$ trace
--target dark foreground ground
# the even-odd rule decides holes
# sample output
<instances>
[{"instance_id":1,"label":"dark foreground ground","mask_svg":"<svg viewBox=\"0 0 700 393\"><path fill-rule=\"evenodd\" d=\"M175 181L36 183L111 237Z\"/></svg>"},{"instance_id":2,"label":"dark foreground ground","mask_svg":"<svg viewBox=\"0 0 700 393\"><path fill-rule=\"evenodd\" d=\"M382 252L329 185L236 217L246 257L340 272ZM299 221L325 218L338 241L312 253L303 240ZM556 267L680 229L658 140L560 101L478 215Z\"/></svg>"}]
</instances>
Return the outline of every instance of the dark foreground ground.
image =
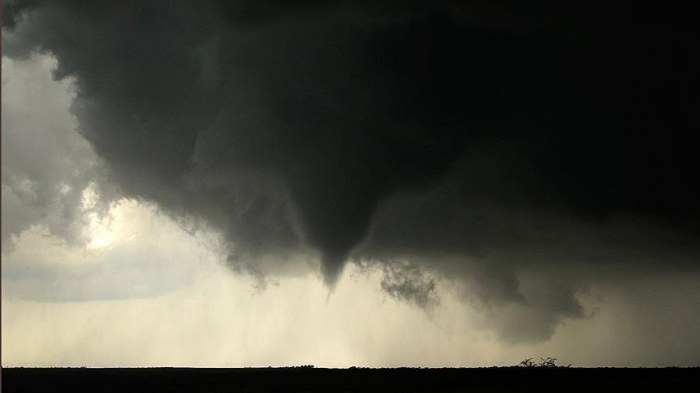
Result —
<instances>
[{"instance_id":1,"label":"dark foreground ground","mask_svg":"<svg viewBox=\"0 0 700 393\"><path fill-rule=\"evenodd\" d=\"M52 392L56 391L77 392L245 392L493 392L502 391L521 392L525 391L592 392L608 391L631 392L643 389L672 392L695 392L700 390L700 368L630 369L598 369L566 368L554 369L497 368L461 369L352 369L286 368L202 369L157 368L149 369L36 369L4 368L2 372L2 392Z\"/></svg>"}]
</instances>

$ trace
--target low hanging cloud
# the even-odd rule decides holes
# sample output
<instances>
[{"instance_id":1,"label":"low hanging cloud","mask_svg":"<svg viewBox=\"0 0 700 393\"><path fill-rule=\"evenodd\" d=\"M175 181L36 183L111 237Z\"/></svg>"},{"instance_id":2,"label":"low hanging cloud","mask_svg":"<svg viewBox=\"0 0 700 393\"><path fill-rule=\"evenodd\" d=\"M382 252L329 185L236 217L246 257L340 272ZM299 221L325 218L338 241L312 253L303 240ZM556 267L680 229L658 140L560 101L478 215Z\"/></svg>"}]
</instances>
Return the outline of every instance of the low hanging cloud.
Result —
<instances>
[{"instance_id":1,"label":"low hanging cloud","mask_svg":"<svg viewBox=\"0 0 700 393\"><path fill-rule=\"evenodd\" d=\"M399 260L422 266L473 288L479 301L490 307L520 307L532 328L507 332L513 321L502 319L504 337L511 341L546 339L560 319L585 315L573 292L607 268L615 277L618 267L696 269L700 248L700 212L690 179L698 143L698 108L687 104L697 98L697 51L685 29L684 12L639 8L630 18L622 8L602 13L592 6L527 10L475 2L465 6L442 1L430 6L398 5L358 1L290 6L277 2L149 2L127 5L110 2L4 2L3 56L21 60L39 51L56 57L55 79L73 79L76 91L72 104L78 127L124 196L155 202L164 211L189 225L207 224L229 240L229 263L237 270L260 276L279 274L300 258L317 258L326 284L335 284L347 260ZM435 300L433 284L386 266L384 288L390 294L425 307ZM520 277L537 274L551 278L539 284L547 296L523 289Z\"/></svg>"},{"instance_id":2,"label":"low hanging cloud","mask_svg":"<svg viewBox=\"0 0 700 393\"><path fill-rule=\"evenodd\" d=\"M366 261L357 261L356 264L362 272L368 273L378 268L381 272L382 276L380 283L381 289L393 299L415 305L429 311L440 304L440 299L437 290L437 284L435 279L428 274L419 266L409 261L401 261L397 260L389 261Z\"/></svg>"}]
</instances>

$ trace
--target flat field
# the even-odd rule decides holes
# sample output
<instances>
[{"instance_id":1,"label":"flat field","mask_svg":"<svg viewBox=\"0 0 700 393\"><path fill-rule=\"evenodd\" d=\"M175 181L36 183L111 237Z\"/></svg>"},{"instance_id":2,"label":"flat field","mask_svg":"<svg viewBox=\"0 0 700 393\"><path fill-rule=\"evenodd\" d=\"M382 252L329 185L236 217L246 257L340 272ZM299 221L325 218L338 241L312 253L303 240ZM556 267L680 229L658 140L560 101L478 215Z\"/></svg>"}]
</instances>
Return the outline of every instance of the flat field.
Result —
<instances>
[{"instance_id":1,"label":"flat field","mask_svg":"<svg viewBox=\"0 0 700 393\"><path fill-rule=\"evenodd\" d=\"M496 392L500 391L523 392L535 391L584 392L616 391L632 392L638 389L673 392L694 391L700 386L700 368L558 368L550 369L513 367L428 369L424 368L371 369L367 368L331 369L304 367L284 368L249 368L227 369L177 368L132 368L104 369L74 368L2 368L2 392L50 392L55 391L78 392L316 392Z\"/></svg>"}]
</instances>

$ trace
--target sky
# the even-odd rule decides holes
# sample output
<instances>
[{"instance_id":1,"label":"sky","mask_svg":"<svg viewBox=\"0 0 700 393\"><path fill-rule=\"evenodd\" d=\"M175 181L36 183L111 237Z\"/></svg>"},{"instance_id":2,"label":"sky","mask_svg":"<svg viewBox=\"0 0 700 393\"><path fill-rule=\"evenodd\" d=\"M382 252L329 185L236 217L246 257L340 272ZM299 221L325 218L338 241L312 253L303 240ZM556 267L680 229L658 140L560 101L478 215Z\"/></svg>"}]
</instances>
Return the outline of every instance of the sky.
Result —
<instances>
[{"instance_id":1,"label":"sky","mask_svg":"<svg viewBox=\"0 0 700 393\"><path fill-rule=\"evenodd\" d=\"M554 357L574 366L700 366L700 205L695 185L697 175L699 34L683 9L536 2L528 6L489 2L363 2L195 1L98 2L24 0L2 3L2 366L179 366L226 367L312 364L325 367L460 366L514 365L526 358Z\"/></svg>"}]
</instances>

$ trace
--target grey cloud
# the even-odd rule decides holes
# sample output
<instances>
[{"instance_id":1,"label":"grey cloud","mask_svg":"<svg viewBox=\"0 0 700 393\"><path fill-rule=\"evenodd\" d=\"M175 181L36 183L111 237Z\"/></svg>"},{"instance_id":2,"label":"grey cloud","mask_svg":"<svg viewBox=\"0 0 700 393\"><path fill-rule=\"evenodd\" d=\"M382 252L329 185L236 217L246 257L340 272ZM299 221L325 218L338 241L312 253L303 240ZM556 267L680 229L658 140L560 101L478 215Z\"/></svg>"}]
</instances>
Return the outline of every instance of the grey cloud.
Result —
<instances>
[{"instance_id":1,"label":"grey cloud","mask_svg":"<svg viewBox=\"0 0 700 393\"><path fill-rule=\"evenodd\" d=\"M524 290L525 294L523 295L524 303L512 309L498 310L490 314L489 321L500 341L515 343L540 342L551 338L555 331L556 327L566 319L584 318L591 315L592 311L585 310L574 294L575 289L557 282L553 283L540 280L541 281Z\"/></svg>"},{"instance_id":2,"label":"grey cloud","mask_svg":"<svg viewBox=\"0 0 700 393\"><path fill-rule=\"evenodd\" d=\"M68 111L71 100L66 81L61 85L55 84L47 71L52 67L51 58L44 57L31 60L3 63L2 128L2 240L3 250L11 249L15 238L33 225L45 225L56 236L76 245L83 244L86 239L83 233L87 212L103 213L114 198L116 190L105 182L103 168L87 142L75 133L76 122ZM89 186L103 196L87 209L82 204L83 193Z\"/></svg>"},{"instance_id":3,"label":"grey cloud","mask_svg":"<svg viewBox=\"0 0 700 393\"><path fill-rule=\"evenodd\" d=\"M254 255L278 251L283 255L297 250L299 240L320 252L323 273L329 284L335 280L352 248L363 239L378 201L399 189L424 187L448 167L459 148L453 130L445 128L444 137L436 140L399 107L379 112L372 105L378 99L390 104L404 92L392 91L371 66L374 48L366 46L369 34L359 26L328 21L281 22L265 30L240 32L211 13L193 13L186 2L165 10L158 2L146 4L135 17L109 5L83 7L71 2L46 5L29 14L13 33L56 55L60 62L55 77L75 76L78 93L72 109L80 120L80 131L104 159L126 194L157 201L167 210L203 218L229 233L243 252ZM220 82L212 92L210 82L211 78ZM413 93L416 105L425 99ZM74 32L63 36L55 31ZM349 66L355 74L342 71ZM71 37L81 40L76 47Z\"/></svg>"},{"instance_id":4,"label":"grey cloud","mask_svg":"<svg viewBox=\"0 0 700 393\"><path fill-rule=\"evenodd\" d=\"M585 315L574 295L578 287L612 266L645 269L663 263L674 269L695 269L700 254L698 197L690 185L697 141L697 110L687 104L697 97L696 68L690 60L696 52L681 13L640 7L630 19L626 9L613 7L603 14L592 5L525 12L517 7L458 6L444 1L429 7L343 2L323 6L311 1L297 8L277 2L192 3L155 1L126 6L109 3L64 2L27 3L25 14L9 2L2 11L12 19L3 32L4 53L17 59L34 51L49 52L58 58L57 78L75 77L77 93L72 109L80 122L79 128L126 195L152 201L178 219L214 226L229 239L232 267L261 277L280 270L254 261L273 258L284 264L301 256L319 258L324 279L332 286L347 259L401 260L423 265L471 286L480 302L490 307L517 307L499 326L510 341L547 339L561 319ZM385 289L417 304L431 288L401 272L394 281L390 264ZM524 291L521 276L535 272L549 278L540 291Z\"/></svg>"},{"instance_id":5,"label":"grey cloud","mask_svg":"<svg viewBox=\"0 0 700 393\"><path fill-rule=\"evenodd\" d=\"M440 304L437 285L435 279L426 272L418 265L409 261L402 261L398 260L388 261L377 261L359 260L354 263L365 271L371 271L376 268L381 271L382 276L380 284L381 289L388 295L396 300L410 303L429 311Z\"/></svg>"}]
</instances>

